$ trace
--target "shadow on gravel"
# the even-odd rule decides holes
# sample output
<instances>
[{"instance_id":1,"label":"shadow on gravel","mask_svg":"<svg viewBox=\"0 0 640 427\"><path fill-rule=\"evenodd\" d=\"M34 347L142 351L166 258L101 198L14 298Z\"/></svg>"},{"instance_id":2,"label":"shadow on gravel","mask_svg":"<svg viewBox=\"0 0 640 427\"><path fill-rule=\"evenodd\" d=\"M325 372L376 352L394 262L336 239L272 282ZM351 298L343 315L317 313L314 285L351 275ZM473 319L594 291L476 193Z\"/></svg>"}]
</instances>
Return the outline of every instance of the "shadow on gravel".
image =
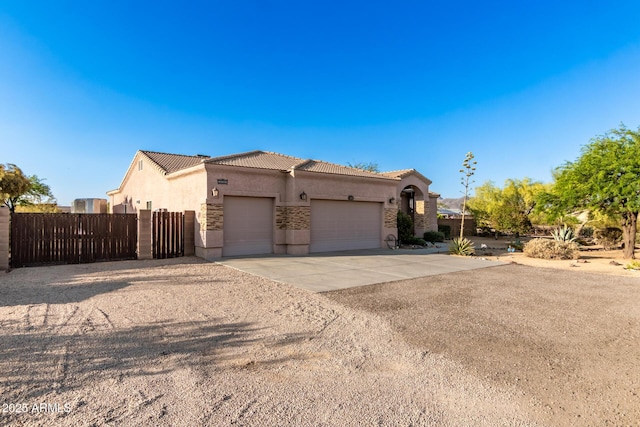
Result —
<instances>
[{"instance_id":1,"label":"shadow on gravel","mask_svg":"<svg viewBox=\"0 0 640 427\"><path fill-rule=\"evenodd\" d=\"M54 392L60 393L84 387L88 383L97 384L102 380L110 378L120 380L125 377L162 375L175 370L187 368L250 369L256 366L280 365L292 357L258 361L246 359L246 347L257 346L274 349L308 339L307 335L269 335L265 338L259 338L262 328L257 328L249 323L225 323L217 324L215 319L199 322L161 322L115 330L88 320L81 324L74 325L70 333L57 333L44 327L16 334L17 325L6 325L0 332L0 388L5 399L32 399Z\"/></svg>"},{"instance_id":2,"label":"shadow on gravel","mask_svg":"<svg viewBox=\"0 0 640 427\"><path fill-rule=\"evenodd\" d=\"M116 291L137 283L149 282L159 286L166 283L170 283L173 278L183 278L188 276L189 266L207 262L193 257L184 257L172 259L141 261L127 261L73 265L23 268L14 270L10 273L0 276L0 307L35 304L59 304L80 302L98 295ZM143 268L152 268L157 274L139 277L132 274ZM109 280L103 279L109 276ZM175 268L180 265L180 269Z\"/></svg>"}]
</instances>

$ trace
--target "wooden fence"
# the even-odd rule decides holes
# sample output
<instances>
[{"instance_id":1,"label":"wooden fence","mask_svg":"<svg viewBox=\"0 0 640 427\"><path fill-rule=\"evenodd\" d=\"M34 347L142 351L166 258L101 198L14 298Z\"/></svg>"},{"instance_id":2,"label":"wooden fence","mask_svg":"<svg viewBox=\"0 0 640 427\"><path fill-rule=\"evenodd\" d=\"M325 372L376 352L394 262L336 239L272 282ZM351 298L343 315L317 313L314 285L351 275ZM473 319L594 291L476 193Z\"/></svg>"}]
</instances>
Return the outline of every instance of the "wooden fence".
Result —
<instances>
[{"instance_id":1,"label":"wooden fence","mask_svg":"<svg viewBox=\"0 0 640 427\"><path fill-rule=\"evenodd\" d=\"M184 215L180 212L154 212L152 222L152 242L153 258L161 259L168 258L180 257L184 255Z\"/></svg>"},{"instance_id":2,"label":"wooden fence","mask_svg":"<svg viewBox=\"0 0 640 427\"><path fill-rule=\"evenodd\" d=\"M70 264L131 259L136 259L137 235L137 216L133 214L67 214L15 213L11 216L11 268L49 264Z\"/></svg>"}]
</instances>

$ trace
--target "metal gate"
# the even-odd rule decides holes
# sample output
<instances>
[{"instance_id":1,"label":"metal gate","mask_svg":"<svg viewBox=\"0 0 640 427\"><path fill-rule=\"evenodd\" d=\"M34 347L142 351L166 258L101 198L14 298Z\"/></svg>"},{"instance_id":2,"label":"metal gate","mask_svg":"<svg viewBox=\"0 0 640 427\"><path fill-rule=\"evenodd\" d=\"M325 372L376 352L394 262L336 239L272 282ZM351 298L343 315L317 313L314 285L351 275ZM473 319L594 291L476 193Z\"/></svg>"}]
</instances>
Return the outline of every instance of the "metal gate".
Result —
<instances>
[{"instance_id":1,"label":"metal gate","mask_svg":"<svg viewBox=\"0 0 640 427\"><path fill-rule=\"evenodd\" d=\"M152 248L153 258L159 259L168 258L180 257L184 255L184 215L180 212L158 212L153 212L152 235Z\"/></svg>"},{"instance_id":2,"label":"metal gate","mask_svg":"<svg viewBox=\"0 0 640 427\"><path fill-rule=\"evenodd\" d=\"M137 216L133 214L61 214L39 213L12 213L11 218L11 268L52 264L71 264L132 259L136 259L137 235Z\"/></svg>"}]
</instances>

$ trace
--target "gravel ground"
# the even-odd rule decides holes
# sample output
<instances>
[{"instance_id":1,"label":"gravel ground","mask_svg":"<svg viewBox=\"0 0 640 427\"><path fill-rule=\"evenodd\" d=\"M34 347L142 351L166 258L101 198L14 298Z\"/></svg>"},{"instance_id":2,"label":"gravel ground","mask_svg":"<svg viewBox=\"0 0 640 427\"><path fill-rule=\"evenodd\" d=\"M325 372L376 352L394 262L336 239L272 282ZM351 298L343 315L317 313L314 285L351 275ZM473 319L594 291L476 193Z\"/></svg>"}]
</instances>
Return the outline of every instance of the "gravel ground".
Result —
<instances>
[{"instance_id":1,"label":"gravel ground","mask_svg":"<svg viewBox=\"0 0 640 427\"><path fill-rule=\"evenodd\" d=\"M520 387L514 384L508 367L496 376L484 369L483 360L499 357L502 333L493 346L481 343L468 346L469 360L446 345L450 341L469 341L464 332L486 322L509 300L514 321L505 333L516 339L524 327L523 352L537 349L538 341L528 344L527 337L536 336L528 305L517 300L528 291L520 286L511 291L507 282L493 286L492 294L503 288L509 295L492 305L485 298L484 314L473 320L463 308L484 292L472 287L490 270L495 277L515 275L529 285L538 273L500 268L436 278L391 285L408 296L381 296L382 310L353 301L358 291L373 305L371 297L386 287L371 287L328 296L314 294L191 257L166 261L138 261L20 269L0 274L0 394L2 398L1 425L34 426L70 425L77 426L127 425L154 426L282 425L309 426L413 425L454 426L542 426ZM637 288L627 282L610 289L612 293L626 291L626 303L595 282L587 286L588 294L598 294L603 306L587 303L587 294L578 303L598 309L561 322L560 330L577 331L593 317L612 326L586 342L565 356L596 351L590 343L603 344L610 360L624 371L610 373L609 386L637 386ZM462 323L456 326L456 316L440 309L434 314L422 313L420 288L437 293L433 283L450 288L467 281L459 291L440 294L438 307L459 309ZM551 330L558 321L557 309L569 306L574 293L559 293L559 305L547 305L548 296L539 291L535 313L546 313L545 322L536 322ZM405 311L406 324L389 313ZM523 382L537 381L537 377L523 375ZM565 359L551 360L560 369ZM628 375L625 383L617 383L620 375ZM635 356L635 364L627 367L626 363ZM533 356L531 364L544 363ZM494 336L488 328L486 338Z\"/></svg>"},{"instance_id":2,"label":"gravel ground","mask_svg":"<svg viewBox=\"0 0 640 427\"><path fill-rule=\"evenodd\" d=\"M640 426L640 278L608 275L516 265L507 265L478 270L351 289L324 294L330 299L364 313L375 314L417 350L440 356L455 363L487 387L510 391L529 418L546 425L561 426ZM570 264L559 262L560 267Z\"/></svg>"}]
</instances>

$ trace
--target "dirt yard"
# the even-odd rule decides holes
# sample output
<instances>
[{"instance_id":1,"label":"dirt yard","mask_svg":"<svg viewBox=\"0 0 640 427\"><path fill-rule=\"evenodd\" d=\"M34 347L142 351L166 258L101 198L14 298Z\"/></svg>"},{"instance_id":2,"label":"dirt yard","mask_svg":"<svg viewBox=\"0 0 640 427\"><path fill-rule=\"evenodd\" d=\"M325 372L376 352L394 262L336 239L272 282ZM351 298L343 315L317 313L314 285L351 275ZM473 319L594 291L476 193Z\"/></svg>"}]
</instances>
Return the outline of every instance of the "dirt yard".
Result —
<instances>
[{"instance_id":1,"label":"dirt yard","mask_svg":"<svg viewBox=\"0 0 640 427\"><path fill-rule=\"evenodd\" d=\"M0 394L2 398L1 425L36 426L66 425L81 426L124 425L160 426L263 425L354 426L366 425L503 426L570 425L635 425L640 419L640 279L511 265L324 294L314 294L193 258L167 261L138 261L19 269L0 275Z\"/></svg>"}]
</instances>

